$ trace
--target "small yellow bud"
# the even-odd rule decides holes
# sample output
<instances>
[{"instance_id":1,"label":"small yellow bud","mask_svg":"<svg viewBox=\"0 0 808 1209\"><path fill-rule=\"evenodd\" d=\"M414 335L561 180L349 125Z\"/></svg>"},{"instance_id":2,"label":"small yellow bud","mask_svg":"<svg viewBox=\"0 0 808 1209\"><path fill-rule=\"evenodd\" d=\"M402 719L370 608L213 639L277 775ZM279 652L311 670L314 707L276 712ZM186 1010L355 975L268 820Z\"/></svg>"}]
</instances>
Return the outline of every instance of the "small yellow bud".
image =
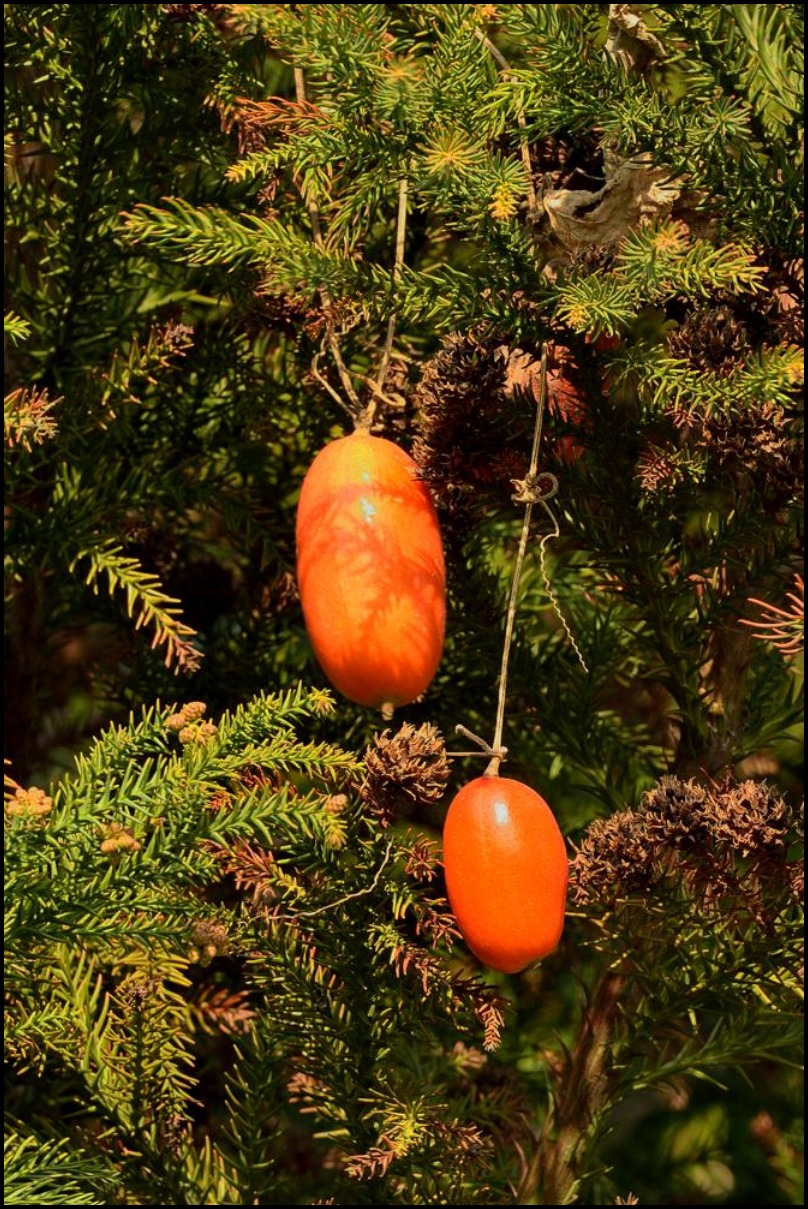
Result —
<instances>
[{"instance_id":1,"label":"small yellow bud","mask_svg":"<svg viewBox=\"0 0 808 1209\"><path fill-rule=\"evenodd\" d=\"M499 221L506 221L514 216L518 210L518 201L511 188L506 183L500 183L494 192L489 208L489 212L493 218Z\"/></svg>"},{"instance_id":2,"label":"small yellow bud","mask_svg":"<svg viewBox=\"0 0 808 1209\"><path fill-rule=\"evenodd\" d=\"M214 723L207 721L198 721L184 726L179 732L178 737L181 743L185 744L192 743L207 743L217 732L217 728Z\"/></svg>"},{"instance_id":3,"label":"small yellow bud","mask_svg":"<svg viewBox=\"0 0 808 1209\"><path fill-rule=\"evenodd\" d=\"M17 788L13 797L4 806L5 813L12 817L16 817L32 819L42 819L51 812L53 804L52 799L41 789L34 786L28 789Z\"/></svg>"},{"instance_id":4,"label":"small yellow bud","mask_svg":"<svg viewBox=\"0 0 808 1209\"><path fill-rule=\"evenodd\" d=\"M135 838L131 831L119 822L111 822L100 827L102 838L99 848L102 853L117 860L123 852L136 852L142 848L141 842Z\"/></svg>"}]
</instances>

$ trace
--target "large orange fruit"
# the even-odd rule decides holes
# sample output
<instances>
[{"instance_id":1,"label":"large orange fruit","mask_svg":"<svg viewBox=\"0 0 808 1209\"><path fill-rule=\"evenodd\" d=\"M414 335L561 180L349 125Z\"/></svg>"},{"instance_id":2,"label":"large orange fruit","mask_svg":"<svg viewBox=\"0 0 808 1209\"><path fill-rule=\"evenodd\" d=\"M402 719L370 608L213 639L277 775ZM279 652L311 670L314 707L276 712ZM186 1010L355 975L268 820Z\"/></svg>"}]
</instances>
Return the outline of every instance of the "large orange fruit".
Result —
<instances>
[{"instance_id":1,"label":"large orange fruit","mask_svg":"<svg viewBox=\"0 0 808 1209\"><path fill-rule=\"evenodd\" d=\"M435 511L426 487L416 476L416 466L408 454L391 441L357 432L325 447L313 461L303 483L297 514L297 576L306 627L314 652L328 679L345 697L365 706L395 706L411 702L429 686L441 658L445 623L445 569L441 536Z\"/></svg>"}]
</instances>

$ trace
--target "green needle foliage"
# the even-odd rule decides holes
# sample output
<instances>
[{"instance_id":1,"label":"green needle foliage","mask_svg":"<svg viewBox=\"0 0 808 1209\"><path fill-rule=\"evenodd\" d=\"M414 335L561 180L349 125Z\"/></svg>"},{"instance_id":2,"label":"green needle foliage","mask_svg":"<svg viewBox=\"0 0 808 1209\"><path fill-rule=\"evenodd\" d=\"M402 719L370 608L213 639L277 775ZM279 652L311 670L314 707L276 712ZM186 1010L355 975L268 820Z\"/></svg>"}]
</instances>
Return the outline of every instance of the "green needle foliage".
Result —
<instances>
[{"instance_id":1,"label":"green needle foliage","mask_svg":"<svg viewBox=\"0 0 808 1209\"><path fill-rule=\"evenodd\" d=\"M486 1063L481 1048L471 1050L460 1038L494 1046L502 1017L497 995L453 969L441 952L453 929L439 895L429 891L435 859L418 840L385 830L354 756L328 743L302 741L296 730L333 707L327 693L301 689L257 700L214 723L203 719L204 705L192 702L176 714L162 707L103 735L51 797L17 787L6 808L6 1050L16 1070L7 1099L13 1204L59 1193L69 1203L114 1202L188 1204L300 1203L324 1189L357 1203L467 1203L484 1195L485 1182L473 1179L491 1145L476 1121L485 1115L487 1095L463 1093L463 1069ZM202 1106L208 1123L201 1149L194 1128ZM228 1054L221 1068L210 1070L211 1045ZM307 1172L295 1173L287 1158L295 1150Z\"/></svg>"},{"instance_id":2,"label":"green needle foliage","mask_svg":"<svg viewBox=\"0 0 808 1209\"><path fill-rule=\"evenodd\" d=\"M7 1175L9 1203L620 1203L801 1203L798 1087L803 583L803 5L696 4L8 4L6 21L6 748L13 776L7 804ZM333 710L306 639L294 579L294 514L301 480L317 450L358 422L408 448L439 506L450 582L445 658L424 699L406 708L404 727L374 739L377 720L346 701ZM540 466L559 486L537 519L521 582L508 694L506 770L546 795L574 849L569 924L559 953L522 977L485 979L453 939L432 844L449 791L480 771L470 758L449 766L435 727L489 732L522 512L512 494L527 472L544 349L550 370Z\"/></svg>"}]
</instances>

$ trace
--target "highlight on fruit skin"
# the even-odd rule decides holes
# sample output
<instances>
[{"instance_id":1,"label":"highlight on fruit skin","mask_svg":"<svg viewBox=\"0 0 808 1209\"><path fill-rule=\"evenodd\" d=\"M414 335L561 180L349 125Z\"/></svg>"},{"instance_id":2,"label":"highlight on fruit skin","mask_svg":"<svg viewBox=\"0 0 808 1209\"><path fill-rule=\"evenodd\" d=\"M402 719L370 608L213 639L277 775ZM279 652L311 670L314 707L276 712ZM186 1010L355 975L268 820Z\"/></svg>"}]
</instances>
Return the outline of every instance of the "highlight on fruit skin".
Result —
<instances>
[{"instance_id":1,"label":"highlight on fruit skin","mask_svg":"<svg viewBox=\"0 0 808 1209\"><path fill-rule=\"evenodd\" d=\"M314 460L303 482L297 514L297 577L306 628L317 660L331 683L352 702L373 707L404 705L422 694L433 679L442 654L445 625L445 567L439 523L426 486L418 480L416 465L405 451L389 440L357 432L328 444Z\"/></svg>"},{"instance_id":2,"label":"highlight on fruit skin","mask_svg":"<svg viewBox=\"0 0 808 1209\"><path fill-rule=\"evenodd\" d=\"M483 963L500 972L516 973L556 949L563 931L568 872L568 859L564 839L548 803L529 786L509 778L486 775L475 779L462 788L451 803L444 826L443 851L448 898L466 945Z\"/></svg>"}]
</instances>

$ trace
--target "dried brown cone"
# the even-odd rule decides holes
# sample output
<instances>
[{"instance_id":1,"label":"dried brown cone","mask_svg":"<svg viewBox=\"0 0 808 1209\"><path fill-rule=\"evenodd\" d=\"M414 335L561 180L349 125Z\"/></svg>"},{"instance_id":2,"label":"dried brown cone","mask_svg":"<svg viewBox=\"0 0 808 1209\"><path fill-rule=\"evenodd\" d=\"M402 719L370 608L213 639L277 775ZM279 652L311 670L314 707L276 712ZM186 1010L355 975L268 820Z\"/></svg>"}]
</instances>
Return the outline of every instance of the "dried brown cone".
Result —
<instances>
[{"instance_id":1,"label":"dried brown cone","mask_svg":"<svg viewBox=\"0 0 808 1209\"><path fill-rule=\"evenodd\" d=\"M536 184L548 188L556 189L561 188L596 191L603 187L605 182L601 136L596 130L578 134L575 138L562 134L552 134L533 143L530 148L531 162L537 174Z\"/></svg>"},{"instance_id":2,"label":"dried brown cone","mask_svg":"<svg viewBox=\"0 0 808 1209\"><path fill-rule=\"evenodd\" d=\"M511 503L514 480L524 479L527 470L541 377L541 359L538 351L509 346L492 337L482 338L473 333L449 336L440 352L428 362L413 397L420 419L420 431L412 450L421 477L429 484L438 502L450 520L474 519L477 508L490 503L492 496ZM548 391L545 424L550 435L554 427L562 433L558 439L545 444L545 452L569 464L584 450L568 429L584 432L589 424L585 399L578 381L580 371L569 348L556 342L548 347Z\"/></svg>"},{"instance_id":3,"label":"dried brown cone","mask_svg":"<svg viewBox=\"0 0 808 1209\"><path fill-rule=\"evenodd\" d=\"M656 853L650 843L642 820L636 811L627 810L603 819L596 819L590 825L570 866L570 893L572 901L578 904L586 904L596 900L610 906L623 896L646 892L657 878Z\"/></svg>"},{"instance_id":4,"label":"dried brown cone","mask_svg":"<svg viewBox=\"0 0 808 1209\"><path fill-rule=\"evenodd\" d=\"M731 475L740 482L752 482L756 492L769 507L779 508L789 501L802 498L804 491L804 445L795 422L782 407L766 401L758 406L749 406L734 412L717 412L710 416L676 407L668 409L667 415L684 435L683 439L689 449L698 456L706 456L709 466Z\"/></svg>"},{"instance_id":5,"label":"dried brown cone","mask_svg":"<svg viewBox=\"0 0 808 1209\"><path fill-rule=\"evenodd\" d=\"M450 775L450 768L442 736L436 727L428 723L416 727L406 722L395 735L388 729L376 736L365 757L366 774L360 789L360 798L379 817L383 825L388 825L399 810L413 803L431 803L439 801L443 794Z\"/></svg>"},{"instance_id":6,"label":"dried brown cone","mask_svg":"<svg viewBox=\"0 0 808 1209\"><path fill-rule=\"evenodd\" d=\"M658 861L666 848L698 852L703 850L710 840L712 816L712 800L705 786L694 780L683 780L674 776L663 776L654 788L646 793L638 813L639 824L644 833L652 859Z\"/></svg>"},{"instance_id":7,"label":"dried brown cone","mask_svg":"<svg viewBox=\"0 0 808 1209\"><path fill-rule=\"evenodd\" d=\"M794 813L779 793L763 782L726 780L722 785L706 787L693 780L665 777L646 795L639 809L621 812L591 824L571 864L571 897L578 904L615 906L619 900L638 896L644 900L668 887L678 894L683 891L701 909L714 907L732 897L737 917L743 923L753 919L766 927L794 893L800 879L791 875L796 865L788 862L788 848L798 829Z\"/></svg>"},{"instance_id":8,"label":"dried brown cone","mask_svg":"<svg viewBox=\"0 0 808 1209\"><path fill-rule=\"evenodd\" d=\"M759 408L747 408L735 414L717 414L704 420L697 442L720 467L750 475L761 495L780 504L791 498L801 498L804 492L804 444L798 437L793 422L781 407L765 402Z\"/></svg>"},{"instance_id":9,"label":"dried brown cone","mask_svg":"<svg viewBox=\"0 0 808 1209\"><path fill-rule=\"evenodd\" d=\"M668 349L673 356L686 361L694 368L706 373L712 373L724 376L731 374L746 358L751 350L748 332L744 324L727 305L701 309L690 313L668 339Z\"/></svg>"},{"instance_id":10,"label":"dried brown cone","mask_svg":"<svg viewBox=\"0 0 808 1209\"><path fill-rule=\"evenodd\" d=\"M470 334L448 336L442 348L427 364L415 392L415 401L420 417L420 434L413 445L413 456L421 476L431 487L439 504L451 515L467 514L477 492L490 488L494 477L491 460L500 456L509 442L506 418L506 362L499 352L499 341L478 339ZM529 448L529 413L524 424L524 440L515 444ZM510 476L507 470L501 477L503 491L510 492ZM526 453L521 466L522 478L528 461Z\"/></svg>"},{"instance_id":11,"label":"dried brown cone","mask_svg":"<svg viewBox=\"0 0 808 1209\"><path fill-rule=\"evenodd\" d=\"M770 262L760 290L742 303L750 321L755 325L761 341L768 344L783 343L801 347L804 342L804 261L802 257L785 260L777 260L769 253Z\"/></svg>"},{"instance_id":12,"label":"dried brown cone","mask_svg":"<svg viewBox=\"0 0 808 1209\"><path fill-rule=\"evenodd\" d=\"M765 782L758 783L748 780L738 783L729 780L725 783L719 794L714 796L711 826L713 838L718 848L740 856L744 860L750 859L766 860L784 855L795 832L795 814L779 793Z\"/></svg>"}]
</instances>

